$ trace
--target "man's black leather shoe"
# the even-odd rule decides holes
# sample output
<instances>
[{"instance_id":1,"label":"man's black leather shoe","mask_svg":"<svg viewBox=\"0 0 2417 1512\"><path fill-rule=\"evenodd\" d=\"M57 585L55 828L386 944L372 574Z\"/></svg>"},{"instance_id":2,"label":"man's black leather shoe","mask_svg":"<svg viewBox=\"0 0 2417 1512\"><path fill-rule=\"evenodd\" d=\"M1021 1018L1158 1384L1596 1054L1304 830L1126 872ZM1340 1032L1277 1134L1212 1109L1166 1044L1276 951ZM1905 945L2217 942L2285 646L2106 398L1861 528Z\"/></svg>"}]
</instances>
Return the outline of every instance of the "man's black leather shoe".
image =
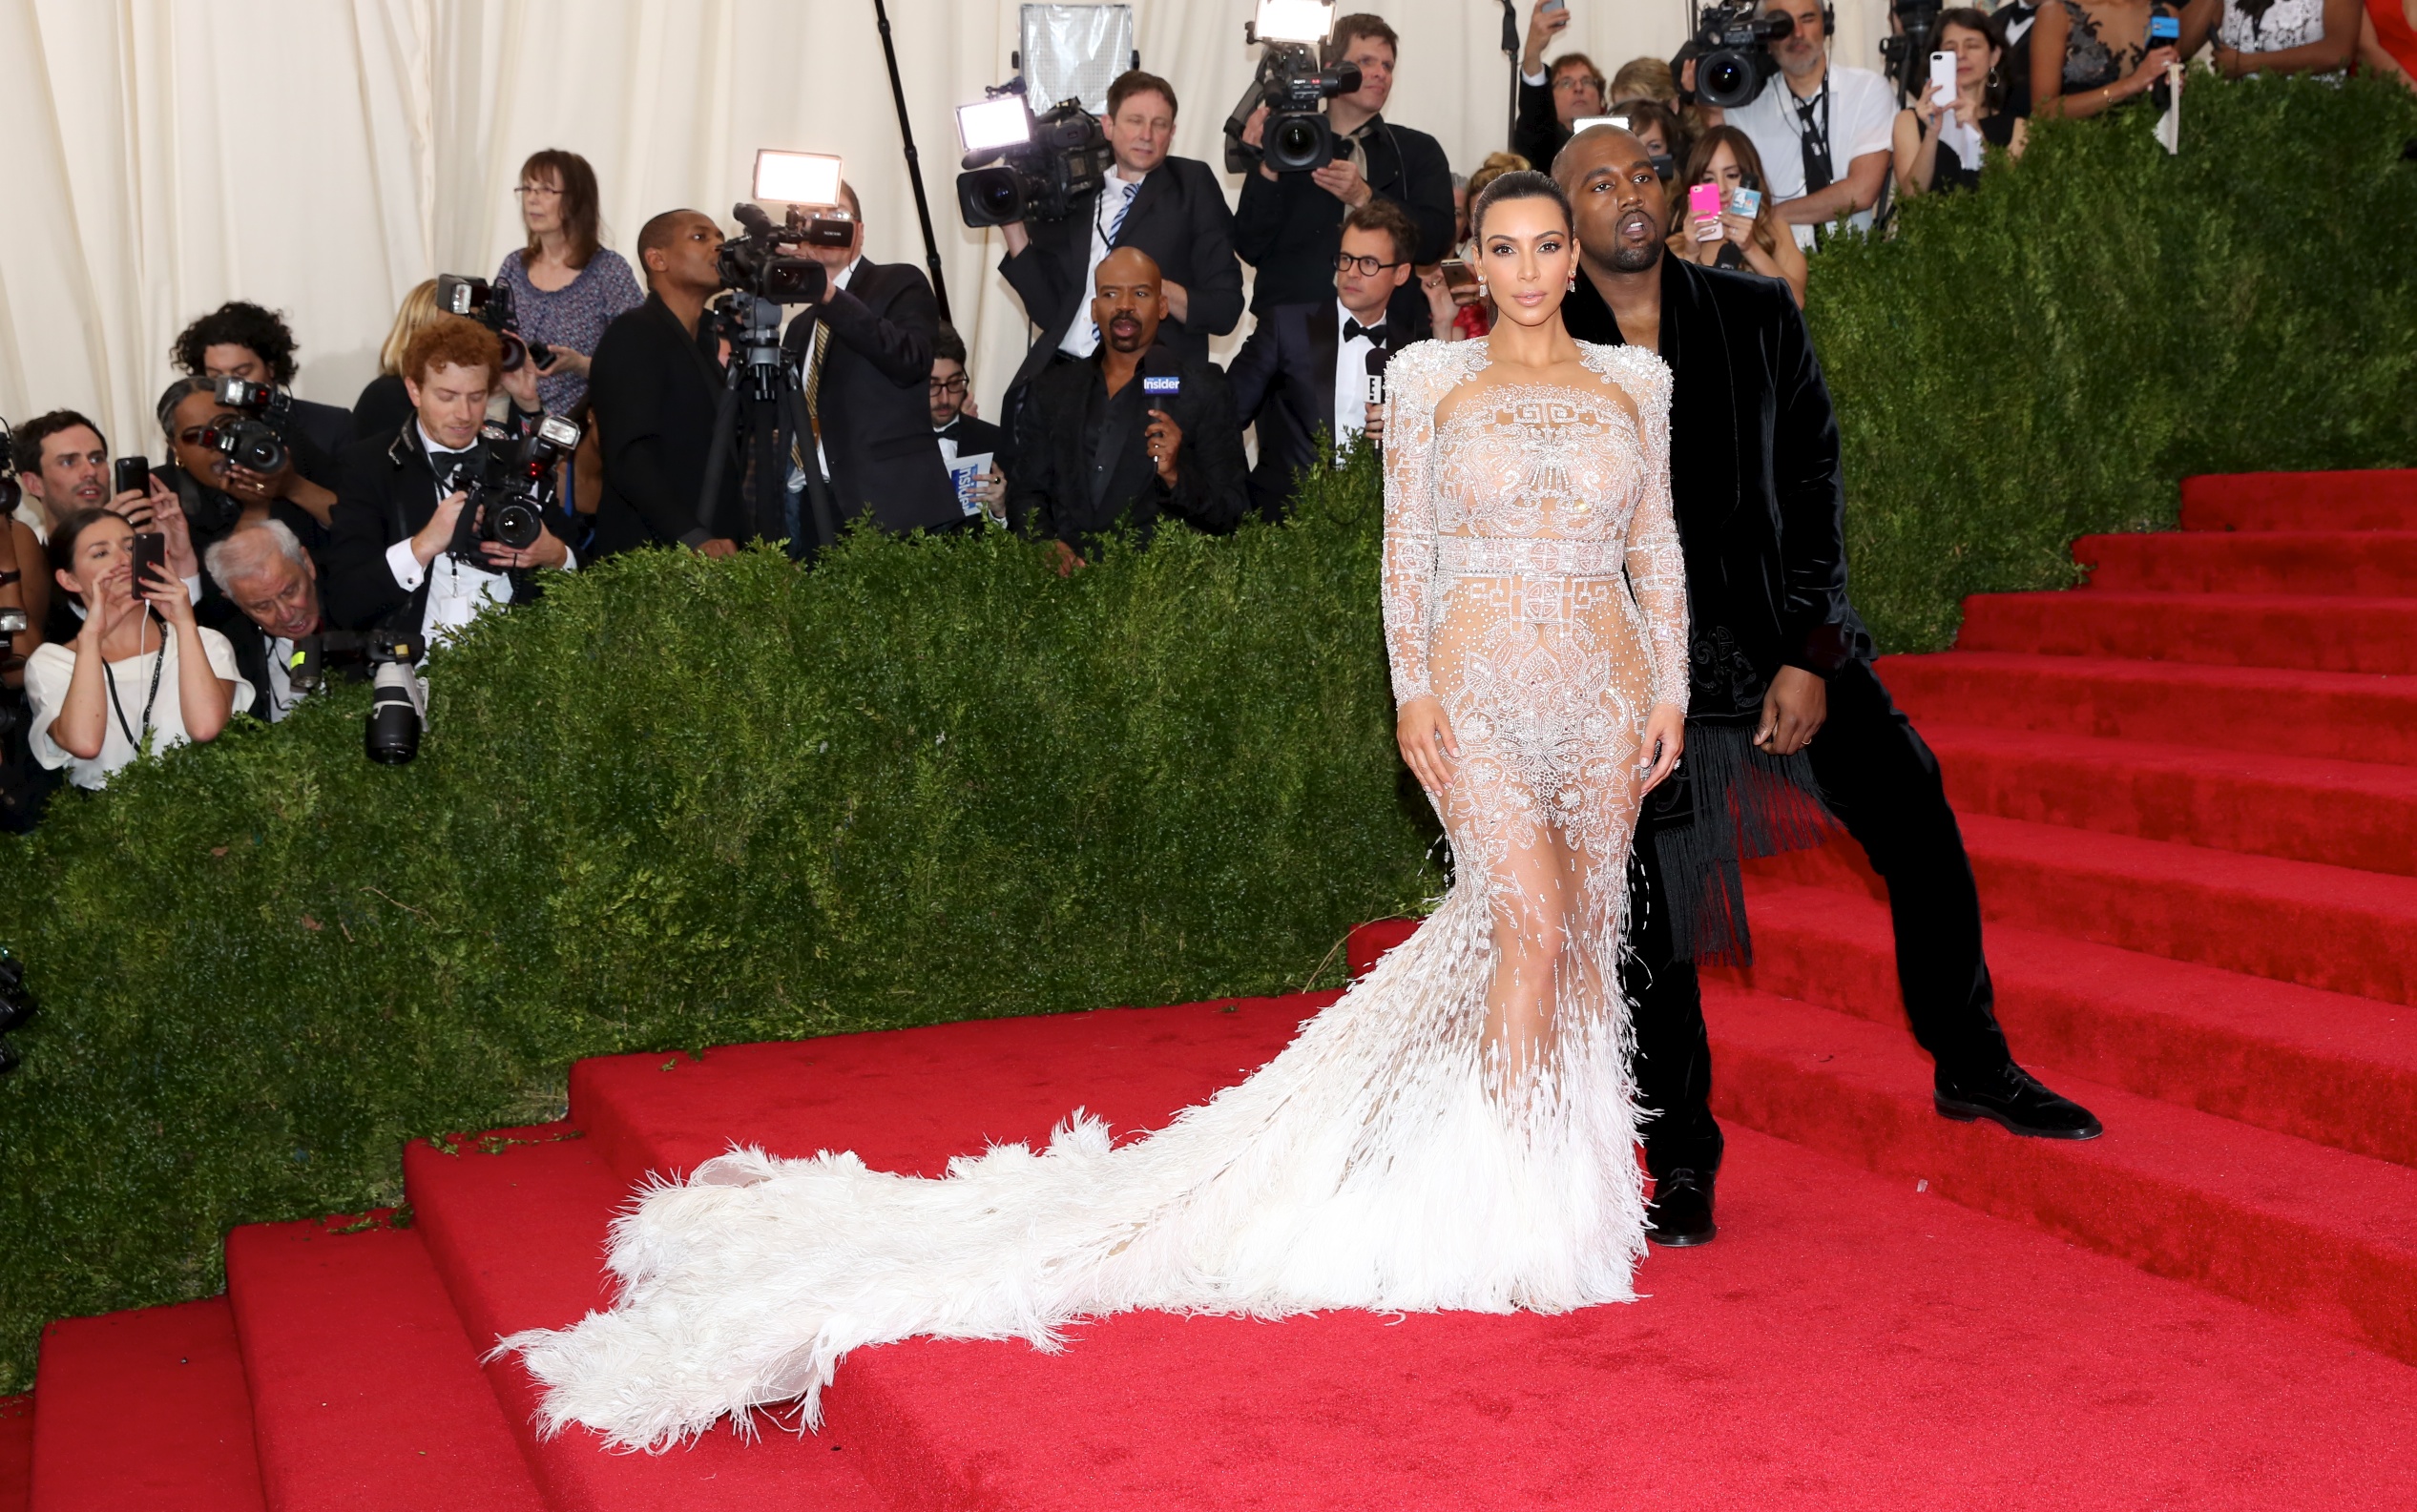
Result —
<instances>
[{"instance_id":1,"label":"man's black leather shoe","mask_svg":"<svg viewBox=\"0 0 2417 1512\"><path fill-rule=\"evenodd\" d=\"M1938 1112L1950 1119L1967 1122L1987 1118L2017 1135L2079 1141L2096 1138L2104 1131L2101 1123L2083 1107L2053 1092L2011 1061L1996 1069L1969 1078L1952 1080L1943 1075L1935 1082L1934 1102Z\"/></svg>"},{"instance_id":2,"label":"man's black leather shoe","mask_svg":"<svg viewBox=\"0 0 2417 1512\"><path fill-rule=\"evenodd\" d=\"M1709 1243L1719 1232L1713 1217L1714 1175L1680 1167L1656 1179L1655 1196L1647 1209L1646 1238L1665 1247L1686 1247Z\"/></svg>"}]
</instances>

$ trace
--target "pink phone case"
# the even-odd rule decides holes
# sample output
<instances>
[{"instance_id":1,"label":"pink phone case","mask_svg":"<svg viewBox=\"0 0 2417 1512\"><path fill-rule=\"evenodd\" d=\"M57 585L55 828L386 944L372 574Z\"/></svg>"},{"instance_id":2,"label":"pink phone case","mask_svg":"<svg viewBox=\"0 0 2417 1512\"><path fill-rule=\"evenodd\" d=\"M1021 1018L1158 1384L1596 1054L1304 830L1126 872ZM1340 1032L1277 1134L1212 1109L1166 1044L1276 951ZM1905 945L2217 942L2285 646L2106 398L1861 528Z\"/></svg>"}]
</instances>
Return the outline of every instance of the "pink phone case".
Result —
<instances>
[{"instance_id":1,"label":"pink phone case","mask_svg":"<svg viewBox=\"0 0 2417 1512\"><path fill-rule=\"evenodd\" d=\"M1721 190L1717 184L1699 183L1690 187L1688 206L1690 218L1710 221L1712 235L1706 236L1700 231L1697 231L1697 240L1716 240L1720 234L1717 221L1721 212Z\"/></svg>"}]
</instances>

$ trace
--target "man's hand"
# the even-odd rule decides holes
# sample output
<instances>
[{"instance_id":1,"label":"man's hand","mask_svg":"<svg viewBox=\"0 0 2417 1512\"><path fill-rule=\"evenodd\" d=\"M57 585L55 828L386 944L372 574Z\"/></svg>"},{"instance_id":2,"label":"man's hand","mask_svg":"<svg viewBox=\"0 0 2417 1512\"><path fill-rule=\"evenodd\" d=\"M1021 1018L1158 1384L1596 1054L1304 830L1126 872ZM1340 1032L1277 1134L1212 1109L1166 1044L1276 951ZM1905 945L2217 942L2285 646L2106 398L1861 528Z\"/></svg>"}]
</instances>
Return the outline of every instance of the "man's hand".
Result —
<instances>
[{"instance_id":1,"label":"man's hand","mask_svg":"<svg viewBox=\"0 0 2417 1512\"><path fill-rule=\"evenodd\" d=\"M1412 698L1402 706L1397 716L1397 741L1403 757L1427 795L1439 800L1451 780L1451 765L1461 758L1457 742L1440 699L1430 694Z\"/></svg>"},{"instance_id":2,"label":"man's hand","mask_svg":"<svg viewBox=\"0 0 2417 1512\"><path fill-rule=\"evenodd\" d=\"M1153 419L1145 431L1147 450L1156 466L1158 478L1169 487L1177 487L1178 480L1177 456L1183 436L1181 429L1165 411L1154 408L1148 412Z\"/></svg>"},{"instance_id":3,"label":"man's hand","mask_svg":"<svg viewBox=\"0 0 2417 1512\"><path fill-rule=\"evenodd\" d=\"M1170 280L1161 280L1161 291L1166 302L1168 318L1182 322L1188 319L1188 292L1184 286Z\"/></svg>"},{"instance_id":4,"label":"man's hand","mask_svg":"<svg viewBox=\"0 0 2417 1512\"><path fill-rule=\"evenodd\" d=\"M1057 571L1061 577L1070 575L1073 570L1087 566L1085 560L1078 555L1072 547L1062 540L1053 540L1052 544Z\"/></svg>"},{"instance_id":5,"label":"man's hand","mask_svg":"<svg viewBox=\"0 0 2417 1512\"><path fill-rule=\"evenodd\" d=\"M541 536L528 548L516 549L496 542L482 542L481 552L490 567L497 570L515 569L560 568L568 562L570 553L567 545L550 530L541 530Z\"/></svg>"},{"instance_id":6,"label":"man's hand","mask_svg":"<svg viewBox=\"0 0 2417 1512\"><path fill-rule=\"evenodd\" d=\"M1003 470L994 463L988 471L982 484L978 495L980 502L993 512L1003 510L1007 488L1007 482Z\"/></svg>"},{"instance_id":7,"label":"man's hand","mask_svg":"<svg viewBox=\"0 0 2417 1512\"><path fill-rule=\"evenodd\" d=\"M467 499L466 491L455 490L440 502L430 519L410 540L412 554L424 569L429 566L438 555L449 548Z\"/></svg>"},{"instance_id":8,"label":"man's hand","mask_svg":"<svg viewBox=\"0 0 2417 1512\"><path fill-rule=\"evenodd\" d=\"M1571 15L1565 4L1547 10L1546 0L1538 0L1531 12L1524 50L1519 63L1522 76L1539 72L1544 66L1543 54L1551 40L1570 25Z\"/></svg>"},{"instance_id":9,"label":"man's hand","mask_svg":"<svg viewBox=\"0 0 2417 1512\"><path fill-rule=\"evenodd\" d=\"M1365 405L1364 432L1371 443L1381 446L1384 434L1384 405L1371 403Z\"/></svg>"},{"instance_id":10,"label":"man's hand","mask_svg":"<svg viewBox=\"0 0 2417 1512\"><path fill-rule=\"evenodd\" d=\"M1020 256L1031 246L1031 238L1029 230L1022 220L1005 223L1000 227L1010 258Z\"/></svg>"},{"instance_id":11,"label":"man's hand","mask_svg":"<svg viewBox=\"0 0 2417 1512\"><path fill-rule=\"evenodd\" d=\"M1791 756L1803 749L1826 720L1826 684L1822 678L1803 669L1790 666L1781 668L1767 692L1753 745L1775 757Z\"/></svg>"},{"instance_id":12,"label":"man's hand","mask_svg":"<svg viewBox=\"0 0 2417 1512\"><path fill-rule=\"evenodd\" d=\"M1240 142L1252 148L1263 150L1264 127L1271 109L1266 103L1261 103L1246 120L1240 136ZM1281 182L1281 176L1274 168L1262 160L1259 168L1261 175L1271 182Z\"/></svg>"},{"instance_id":13,"label":"man's hand","mask_svg":"<svg viewBox=\"0 0 2417 1512\"><path fill-rule=\"evenodd\" d=\"M110 512L117 514L137 531L151 530L161 497L173 503L173 495L167 493L155 475L146 481L146 488L123 491L110 498L102 507Z\"/></svg>"},{"instance_id":14,"label":"man's hand","mask_svg":"<svg viewBox=\"0 0 2417 1512\"><path fill-rule=\"evenodd\" d=\"M695 549L702 556L719 559L735 556L740 549L732 538L715 537L700 543Z\"/></svg>"},{"instance_id":15,"label":"man's hand","mask_svg":"<svg viewBox=\"0 0 2417 1512\"><path fill-rule=\"evenodd\" d=\"M1312 170L1309 176L1313 182L1351 208L1364 207L1373 197L1373 192L1363 176L1357 162L1345 157L1336 159L1322 167Z\"/></svg>"}]
</instances>

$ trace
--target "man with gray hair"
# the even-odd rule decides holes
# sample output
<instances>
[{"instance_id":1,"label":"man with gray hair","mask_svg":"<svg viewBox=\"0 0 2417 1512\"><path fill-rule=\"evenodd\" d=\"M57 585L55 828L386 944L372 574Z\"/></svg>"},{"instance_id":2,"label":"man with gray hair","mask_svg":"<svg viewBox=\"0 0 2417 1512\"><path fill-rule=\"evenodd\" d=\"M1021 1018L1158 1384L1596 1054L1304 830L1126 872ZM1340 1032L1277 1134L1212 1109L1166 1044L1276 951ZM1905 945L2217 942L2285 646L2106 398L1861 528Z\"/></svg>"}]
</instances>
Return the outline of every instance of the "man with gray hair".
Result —
<instances>
[{"instance_id":1,"label":"man with gray hair","mask_svg":"<svg viewBox=\"0 0 2417 1512\"><path fill-rule=\"evenodd\" d=\"M288 676L296 642L324 630L316 565L292 529L281 521L271 519L244 524L209 547L203 558L206 570L229 602L241 611L249 625L229 624L219 627L235 646L238 665L247 682L258 691L250 714L269 723L282 719L298 700Z\"/></svg>"}]
</instances>

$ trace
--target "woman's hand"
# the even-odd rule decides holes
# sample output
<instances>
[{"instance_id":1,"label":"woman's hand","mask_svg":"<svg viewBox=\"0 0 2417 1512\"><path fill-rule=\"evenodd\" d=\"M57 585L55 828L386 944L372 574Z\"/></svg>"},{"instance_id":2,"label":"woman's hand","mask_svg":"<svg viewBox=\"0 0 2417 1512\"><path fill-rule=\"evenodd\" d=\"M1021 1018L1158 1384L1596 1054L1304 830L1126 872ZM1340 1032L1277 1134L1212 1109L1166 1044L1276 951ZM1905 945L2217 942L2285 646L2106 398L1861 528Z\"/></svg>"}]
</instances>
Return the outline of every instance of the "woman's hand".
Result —
<instances>
[{"instance_id":1,"label":"woman's hand","mask_svg":"<svg viewBox=\"0 0 2417 1512\"><path fill-rule=\"evenodd\" d=\"M1421 289L1427 300L1433 330L1436 338L1447 342L1459 339L1455 326L1458 311L1442 270L1441 263L1419 269L1418 276Z\"/></svg>"},{"instance_id":2,"label":"woman's hand","mask_svg":"<svg viewBox=\"0 0 2417 1512\"><path fill-rule=\"evenodd\" d=\"M2171 46L2161 46L2147 52L2138 67L2121 82L2121 91L2127 97L2146 93L2164 77L2167 68L2179 61L2177 49Z\"/></svg>"},{"instance_id":3,"label":"woman's hand","mask_svg":"<svg viewBox=\"0 0 2417 1512\"><path fill-rule=\"evenodd\" d=\"M500 385L510 397L516 408L523 413L536 413L542 408L537 383L538 371L533 362L524 361L517 367L501 374Z\"/></svg>"},{"instance_id":4,"label":"woman's hand","mask_svg":"<svg viewBox=\"0 0 2417 1512\"><path fill-rule=\"evenodd\" d=\"M562 376L572 376L584 379L589 375L591 365L589 356L559 345L550 347L550 361L537 368L538 376L548 378Z\"/></svg>"},{"instance_id":5,"label":"woman's hand","mask_svg":"<svg viewBox=\"0 0 2417 1512\"><path fill-rule=\"evenodd\" d=\"M174 576L169 569L163 566L155 570L143 587L142 597L166 624L179 630L189 630L195 626L194 606L184 584Z\"/></svg>"},{"instance_id":6,"label":"woman's hand","mask_svg":"<svg viewBox=\"0 0 2417 1512\"><path fill-rule=\"evenodd\" d=\"M1439 798L1451 782L1450 765L1461 758L1457 741L1440 699L1430 694L1410 699L1402 706L1397 718L1397 738L1404 759L1430 797Z\"/></svg>"},{"instance_id":7,"label":"woman's hand","mask_svg":"<svg viewBox=\"0 0 2417 1512\"><path fill-rule=\"evenodd\" d=\"M1719 220L1726 239L1743 250L1748 250L1749 239L1755 221L1755 217L1725 210Z\"/></svg>"},{"instance_id":8,"label":"woman's hand","mask_svg":"<svg viewBox=\"0 0 2417 1512\"><path fill-rule=\"evenodd\" d=\"M1649 714L1640 746L1639 768L1644 777L1638 794L1648 793L1669 777L1682 756L1684 741L1684 715L1675 704L1656 704Z\"/></svg>"}]
</instances>

